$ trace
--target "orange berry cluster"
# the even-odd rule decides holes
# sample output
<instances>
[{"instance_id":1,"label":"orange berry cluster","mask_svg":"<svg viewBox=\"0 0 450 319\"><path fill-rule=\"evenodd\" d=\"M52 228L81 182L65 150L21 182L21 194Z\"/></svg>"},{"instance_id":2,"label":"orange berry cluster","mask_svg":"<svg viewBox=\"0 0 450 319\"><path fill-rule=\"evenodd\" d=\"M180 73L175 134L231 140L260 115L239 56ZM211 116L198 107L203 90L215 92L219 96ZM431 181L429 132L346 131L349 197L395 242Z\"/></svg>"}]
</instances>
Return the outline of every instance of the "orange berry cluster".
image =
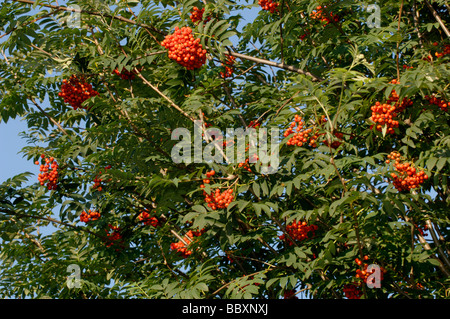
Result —
<instances>
[{"instance_id":1,"label":"orange berry cluster","mask_svg":"<svg viewBox=\"0 0 450 319\"><path fill-rule=\"evenodd\" d=\"M371 107L372 113L370 118L375 124L375 129L382 132L384 124L386 126L388 134L394 134L395 130L394 129L398 127L399 123L395 118L408 107L412 105L412 101L406 97L399 103L399 96L395 90L392 90L390 95L386 103L377 102ZM389 82L392 84L401 84L395 79ZM374 125L371 125L371 130Z\"/></svg>"},{"instance_id":2,"label":"orange berry cluster","mask_svg":"<svg viewBox=\"0 0 450 319\"><path fill-rule=\"evenodd\" d=\"M370 118L375 124L376 130L382 131L384 125L386 125L388 134L394 134L396 130L393 130L399 126L399 122L393 118L397 116L396 107L393 105L384 103L382 104L377 101L371 108L372 114ZM371 128L374 126L372 124Z\"/></svg>"},{"instance_id":3,"label":"orange berry cluster","mask_svg":"<svg viewBox=\"0 0 450 319\"><path fill-rule=\"evenodd\" d=\"M99 177L102 173L102 171L100 171L94 179L94 186L93 184L92 188L97 190L98 191L102 191L102 184L101 184L103 180ZM105 167L105 174L107 170L111 168L111 165L109 165Z\"/></svg>"},{"instance_id":4,"label":"orange berry cluster","mask_svg":"<svg viewBox=\"0 0 450 319\"><path fill-rule=\"evenodd\" d=\"M418 225L414 223L414 227L417 229L421 236L423 236L427 234L424 232L428 230L428 226L426 225L425 224L423 228L422 226L422 228L418 226Z\"/></svg>"},{"instance_id":5,"label":"orange berry cluster","mask_svg":"<svg viewBox=\"0 0 450 319\"><path fill-rule=\"evenodd\" d=\"M393 89L386 103L391 105L393 101L396 108L396 112L399 113L405 110L405 109L413 104L411 100L405 97L399 104L399 96L395 90L396 89ZM389 82L392 84L400 84L400 82L395 79Z\"/></svg>"},{"instance_id":6,"label":"orange berry cluster","mask_svg":"<svg viewBox=\"0 0 450 319\"><path fill-rule=\"evenodd\" d=\"M441 52L435 52L435 56L438 58L443 57L441 56L449 55L450 53L450 45L445 45L444 50Z\"/></svg>"},{"instance_id":7,"label":"orange berry cluster","mask_svg":"<svg viewBox=\"0 0 450 319\"><path fill-rule=\"evenodd\" d=\"M187 249L185 242L188 244L191 243L192 239L201 235L205 232L205 229L203 229L199 231L195 231L189 230L183 238L184 242L182 241L181 240L175 243L171 243L170 247L172 251L173 250L175 250L184 258L186 258L193 253L192 252L191 250Z\"/></svg>"},{"instance_id":8,"label":"orange berry cluster","mask_svg":"<svg viewBox=\"0 0 450 319\"><path fill-rule=\"evenodd\" d=\"M248 172L252 172L251 168L249 166L249 158L247 158L244 163L239 163L238 166L240 168L242 168L248 171ZM255 154L253 154L253 158L252 162L255 162L256 159L256 161L260 158Z\"/></svg>"},{"instance_id":9,"label":"orange berry cluster","mask_svg":"<svg viewBox=\"0 0 450 319\"><path fill-rule=\"evenodd\" d=\"M310 16L312 19L319 20L323 22L325 22L325 26L329 24L329 23L333 21L337 22L340 20L339 19L338 15L333 15L332 11L328 14L324 13L323 10L325 7L322 8L322 6L317 6L316 9L311 12Z\"/></svg>"},{"instance_id":10,"label":"orange berry cluster","mask_svg":"<svg viewBox=\"0 0 450 319\"><path fill-rule=\"evenodd\" d=\"M294 220L292 223L286 226L286 231L292 239L298 241L302 241L311 238L315 236L315 232L318 228L318 226L316 225L308 225L307 222L303 221L304 222ZM282 240L287 239L289 245L293 245L293 243L290 239L289 237L285 236L285 234L282 235L278 237Z\"/></svg>"},{"instance_id":11,"label":"orange berry cluster","mask_svg":"<svg viewBox=\"0 0 450 319\"><path fill-rule=\"evenodd\" d=\"M450 102L448 102L444 100L436 98L434 95L430 96L426 95L425 98L426 99L427 99L430 104L432 104L436 105L443 111L447 112L450 104Z\"/></svg>"},{"instance_id":12,"label":"orange berry cluster","mask_svg":"<svg viewBox=\"0 0 450 319\"><path fill-rule=\"evenodd\" d=\"M45 164L42 164L38 161L35 162L36 165L40 165L40 172L38 175L38 180L43 187L46 182L47 182L47 186L48 190L56 190L59 175L58 172L58 165L56 161L55 161L53 157L47 158L46 159L44 154L41 154L41 158L45 161Z\"/></svg>"},{"instance_id":13,"label":"orange berry cluster","mask_svg":"<svg viewBox=\"0 0 450 319\"><path fill-rule=\"evenodd\" d=\"M205 9L206 8L199 9L198 7L194 6L190 16L191 21L195 24L196 23L203 20L203 16ZM207 22L211 20L211 17L209 16L203 21L206 22Z\"/></svg>"},{"instance_id":14,"label":"orange berry cluster","mask_svg":"<svg viewBox=\"0 0 450 319\"><path fill-rule=\"evenodd\" d=\"M225 72L220 72L220 76L223 78L231 77L233 73L233 70L232 65L233 65L235 61L235 57L230 55L227 55L227 61L224 63L222 63L222 66L225 66Z\"/></svg>"},{"instance_id":15,"label":"orange berry cluster","mask_svg":"<svg viewBox=\"0 0 450 319\"><path fill-rule=\"evenodd\" d=\"M203 193L205 197L205 201L211 209L215 210L218 209L222 209L227 208L229 204L233 201L234 198L232 189L225 190L224 192L221 192L220 189L215 189L215 191L211 191L211 194L207 194L204 190Z\"/></svg>"},{"instance_id":16,"label":"orange berry cluster","mask_svg":"<svg viewBox=\"0 0 450 319\"><path fill-rule=\"evenodd\" d=\"M247 126L247 127L251 128L255 128L255 129L260 127L261 125L261 123L256 120L251 120Z\"/></svg>"},{"instance_id":17,"label":"orange berry cluster","mask_svg":"<svg viewBox=\"0 0 450 319\"><path fill-rule=\"evenodd\" d=\"M268 11L273 14L273 13L278 11L278 7L280 4L271 0L259 0L259 2L258 2L262 9Z\"/></svg>"},{"instance_id":18,"label":"orange berry cluster","mask_svg":"<svg viewBox=\"0 0 450 319\"><path fill-rule=\"evenodd\" d=\"M64 79L61 87L61 91L57 94L64 99L64 102L69 104L76 110L81 107L81 104L88 99L99 94L97 91L93 90L92 85L86 82L82 76L80 79L75 75L72 75L68 80Z\"/></svg>"},{"instance_id":19,"label":"orange berry cluster","mask_svg":"<svg viewBox=\"0 0 450 319\"><path fill-rule=\"evenodd\" d=\"M92 212L89 208L88 212L83 211L80 216L80 221L86 223L93 220L98 220L100 217L101 216L99 212L93 211Z\"/></svg>"},{"instance_id":20,"label":"orange berry cluster","mask_svg":"<svg viewBox=\"0 0 450 319\"><path fill-rule=\"evenodd\" d=\"M332 141L330 145L327 139L322 142L327 146L331 146L329 147L336 149L341 145L341 142L340 142L343 138L343 133L338 132L334 132L333 135L338 138L338 140Z\"/></svg>"},{"instance_id":21,"label":"orange berry cluster","mask_svg":"<svg viewBox=\"0 0 450 319\"><path fill-rule=\"evenodd\" d=\"M393 184L398 191L407 191L411 189L419 187L428 177L423 170L418 172L415 167L411 163L407 162L405 163L399 152L393 151L388 155L388 159L385 163L389 164L391 160L395 161L394 166L395 170L398 172L398 176L396 173L392 173L391 176L393 180Z\"/></svg>"},{"instance_id":22,"label":"orange berry cluster","mask_svg":"<svg viewBox=\"0 0 450 319\"><path fill-rule=\"evenodd\" d=\"M355 277L361 279L365 283L367 283L368 277L375 272L375 269L372 269L372 272L367 271L368 265L367 263L363 263L359 258L355 258L355 262L358 266L362 266L363 270L359 269L356 270L356 274ZM380 276L380 280L383 280L383 273L385 273L385 269L382 267L380 267L380 272L381 270ZM366 255L362 257L364 261L366 261L370 258ZM371 283L374 283L375 278L373 278L373 282Z\"/></svg>"},{"instance_id":23,"label":"orange berry cluster","mask_svg":"<svg viewBox=\"0 0 450 319\"><path fill-rule=\"evenodd\" d=\"M121 73L117 68L112 72L114 73L120 77L124 80L132 80L136 77L135 76L134 72L129 71L125 69L122 69Z\"/></svg>"},{"instance_id":24,"label":"orange berry cluster","mask_svg":"<svg viewBox=\"0 0 450 319\"><path fill-rule=\"evenodd\" d=\"M172 35L167 35L161 43L162 46L169 50L168 55L170 59L174 60L179 64L185 67L189 70L191 70L199 68L206 63L206 52L200 43L200 39L194 39L191 28L187 27L182 27L181 29L175 26L175 31Z\"/></svg>"},{"instance_id":25,"label":"orange berry cluster","mask_svg":"<svg viewBox=\"0 0 450 319\"><path fill-rule=\"evenodd\" d=\"M360 299L363 294L360 288L353 284L346 284L343 289L344 295L349 299Z\"/></svg>"},{"instance_id":26,"label":"orange berry cluster","mask_svg":"<svg viewBox=\"0 0 450 319\"><path fill-rule=\"evenodd\" d=\"M302 118L296 114L294 120L290 125L290 126L284 133L284 137L290 136L292 134L294 135L288 139L287 145L298 146L302 146L307 143L312 147L317 147L316 140L317 142L317 135L308 136L312 133L312 128L304 129L304 122ZM295 128L295 133L293 132Z\"/></svg>"},{"instance_id":27,"label":"orange berry cluster","mask_svg":"<svg viewBox=\"0 0 450 319\"><path fill-rule=\"evenodd\" d=\"M108 226L110 229L110 231L107 230L107 241L106 246L109 247L116 245L123 246L123 238L121 232L121 228L117 226L114 226L110 224L108 224Z\"/></svg>"},{"instance_id":28,"label":"orange berry cluster","mask_svg":"<svg viewBox=\"0 0 450 319\"><path fill-rule=\"evenodd\" d=\"M220 189L211 190L211 194L209 194L205 191L202 192L205 198L205 201L211 209L215 210L218 209L223 209L227 207L232 202L234 198L233 194L233 190L231 188L221 193ZM206 179L202 179L204 184L200 185L200 188L205 188L205 184L210 184L211 180L209 178L215 175L215 171L211 169L211 171L206 173Z\"/></svg>"},{"instance_id":29,"label":"orange berry cluster","mask_svg":"<svg viewBox=\"0 0 450 319\"><path fill-rule=\"evenodd\" d=\"M156 227L160 226L160 221L154 216L150 216L150 213L146 210L145 210L139 214L138 217L139 221L142 221L146 226L150 225L154 227Z\"/></svg>"}]
</instances>

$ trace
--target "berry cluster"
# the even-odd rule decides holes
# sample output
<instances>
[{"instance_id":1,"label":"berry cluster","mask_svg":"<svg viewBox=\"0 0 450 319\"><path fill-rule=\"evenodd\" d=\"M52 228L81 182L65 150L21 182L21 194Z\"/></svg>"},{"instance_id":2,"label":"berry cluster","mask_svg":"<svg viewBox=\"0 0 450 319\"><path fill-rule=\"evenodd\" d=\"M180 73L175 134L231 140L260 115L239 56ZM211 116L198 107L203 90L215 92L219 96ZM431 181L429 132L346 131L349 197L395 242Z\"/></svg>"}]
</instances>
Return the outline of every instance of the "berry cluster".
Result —
<instances>
[{"instance_id":1,"label":"berry cluster","mask_svg":"<svg viewBox=\"0 0 450 319\"><path fill-rule=\"evenodd\" d=\"M424 233L428 230L428 226L426 225L425 224L423 228L422 226L422 228L418 226L418 225L414 223L414 227L417 229L421 236L425 236L428 234Z\"/></svg>"},{"instance_id":2,"label":"berry cluster","mask_svg":"<svg viewBox=\"0 0 450 319\"><path fill-rule=\"evenodd\" d=\"M124 68L120 73L117 68L112 72L122 78L124 80L133 80L135 77L135 73L131 71L129 71Z\"/></svg>"},{"instance_id":3,"label":"berry cluster","mask_svg":"<svg viewBox=\"0 0 450 319\"><path fill-rule=\"evenodd\" d=\"M400 103L399 100L399 96L395 90L396 89L393 89L386 103L391 105L394 101L394 104L396 108L396 112L399 113L405 110L407 107L412 106L413 102L409 99L405 97ZM400 84L399 80L394 79L389 83L394 84Z\"/></svg>"},{"instance_id":4,"label":"berry cluster","mask_svg":"<svg viewBox=\"0 0 450 319\"><path fill-rule=\"evenodd\" d=\"M353 284L346 284L343 289L344 295L349 299L360 299L363 294L360 288Z\"/></svg>"},{"instance_id":5,"label":"berry cluster","mask_svg":"<svg viewBox=\"0 0 450 319\"><path fill-rule=\"evenodd\" d=\"M316 140L317 142L317 135L312 135L311 138L312 128L304 129L304 122L302 118L296 114L294 120L290 125L290 126L284 133L284 137L287 137L293 134L288 140L287 145L298 146L302 146L307 143L312 147L317 147ZM293 132L295 128L295 133Z\"/></svg>"},{"instance_id":6,"label":"berry cluster","mask_svg":"<svg viewBox=\"0 0 450 319\"><path fill-rule=\"evenodd\" d=\"M89 208L88 212L83 211L80 216L80 221L86 223L90 221L97 220L101 217L100 213L96 211L91 211Z\"/></svg>"},{"instance_id":7,"label":"berry cluster","mask_svg":"<svg viewBox=\"0 0 450 319\"><path fill-rule=\"evenodd\" d=\"M234 198L233 194L233 190L231 188L222 192L218 189L212 190L210 194L203 190L203 194L205 198L205 201L211 209L215 210L218 209L223 209L227 207L232 202ZM206 173L206 179L202 179L204 184L200 185L200 188L205 188L205 184L210 184L211 180L209 178L215 175L215 171L211 169L211 171Z\"/></svg>"},{"instance_id":8,"label":"berry cluster","mask_svg":"<svg viewBox=\"0 0 450 319\"><path fill-rule=\"evenodd\" d=\"M392 173L391 176L393 180L393 184L398 191L408 191L411 189L419 187L428 177L424 171L417 171L415 167L411 163L407 162L405 163L399 152L393 151L388 155L388 159L385 163L389 164L391 160L395 161L394 166L395 170L398 172L398 176L396 173Z\"/></svg>"},{"instance_id":9,"label":"berry cluster","mask_svg":"<svg viewBox=\"0 0 450 319\"><path fill-rule=\"evenodd\" d=\"M233 201L234 198L232 189L225 190L224 192L221 192L220 189L215 189L215 191L211 191L211 194L207 194L204 190L203 193L205 197L205 201L211 209L215 210L218 209L222 209L227 208L229 204Z\"/></svg>"},{"instance_id":10,"label":"berry cluster","mask_svg":"<svg viewBox=\"0 0 450 319\"><path fill-rule=\"evenodd\" d=\"M450 53L450 45L445 45L444 50L440 52L435 52L435 56L438 58L443 57L441 56L449 55Z\"/></svg>"},{"instance_id":11,"label":"berry cluster","mask_svg":"<svg viewBox=\"0 0 450 319\"><path fill-rule=\"evenodd\" d=\"M367 271L368 265L367 263L363 263L359 258L355 258L355 262L358 266L362 266L363 270L357 268L355 277L361 279L365 283L367 283L368 277L375 272L375 269L372 269L372 272ZM385 273L385 269L382 267L380 267L380 272L381 270L380 276L380 280L383 280L383 274ZM366 255L362 257L364 261L366 261L370 258ZM375 278L373 278L373 282L371 283L374 283Z\"/></svg>"},{"instance_id":12,"label":"berry cluster","mask_svg":"<svg viewBox=\"0 0 450 319\"><path fill-rule=\"evenodd\" d=\"M272 14L278 11L278 7L280 4L271 0L259 0L259 4L263 10L270 11Z\"/></svg>"},{"instance_id":13,"label":"berry cluster","mask_svg":"<svg viewBox=\"0 0 450 319\"><path fill-rule=\"evenodd\" d=\"M168 55L170 59L175 60L179 64L185 67L189 70L200 68L204 64L206 63L206 52L200 43L200 39L194 39L192 33L192 29L188 27L183 27L180 29L177 27L175 27L175 31L172 35L167 35L161 43L162 46L169 50Z\"/></svg>"},{"instance_id":14,"label":"berry cluster","mask_svg":"<svg viewBox=\"0 0 450 319\"><path fill-rule=\"evenodd\" d=\"M283 294L283 298L286 299L298 299L298 296L297 298L295 290L285 290Z\"/></svg>"},{"instance_id":15,"label":"berry cluster","mask_svg":"<svg viewBox=\"0 0 450 319\"><path fill-rule=\"evenodd\" d=\"M45 164L42 164L38 161L35 162L36 165L40 165L40 172L38 175L38 180L43 187L46 182L47 182L47 186L48 190L56 190L59 175L58 172L58 165L56 161L55 161L53 157L47 158L46 159L44 154L41 154L41 158L45 161Z\"/></svg>"},{"instance_id":16,"label":"berry cluster","mask_svg":"<svg viewBox=\"0 0 450 319\"><path fill-rule=\"evenodd\" d=\"M189 230L183 238L184 242L180 240L176 243L171 243L170 248L171 250L175 250L184 258L186 258L193 253L192 252L191 250L187 249L185 242L189 245L191 243L193 238L202 235L205 231L205 229L203 229L199 231L195 231Z\"/></svg>"},{"instance_id":17,"label":"berry cluster","mask_svg":"<svg viewBox=\"0 0 450 319\"><path fill-rule=\"evenodd\" d=\"M94 186L93 184L92 188L97 190L98 191L102 191L102 184L101 184L103 180L99 177L102 173L102 171L100 171L96 176L94 179ZM105 167L105 174L107 170L111 168L111 165L109 165Z\"/></svg>"},{"instance_id":18,"label":"berry cluster","mask_svg":"<svg viewBox=\"0 0 450 319\"><path fill-rule=\"evenodd\" d=\"M196 23L203 20L203 16L205 9L206 8L199 9L198 7L194 6L190 16L191 21L195 24ZM203 21L206 22L207 22L211 20L211 17L209 16Z\"/></svg>"},{"instance_id":19,"label":"berry cluster","mask_svg":"<svg viewBox=\"0 0 450 319\"><path fill-rule=\"evenodd\" d=\"M247 158L244 163L239 163L238 166L239 168L243 168L245 170L249 172L253 172L252 171L249 165L249 158ZM256 154L253 154L252 157L252 163L253 163L260 159L259 158Z\"/></svg>"},{"instance_id":20,"label":"berry cluster","mask_svg":"<svg viewBox=\"0 0 450 319\"><path fill-rule=\"evenodd\" d=\"M227 59L224 64L223 62L221 66L225 66L225 72L220 71L220 76L223 78L231 77L233 73L233 70L232 65L233 65L235 61L235 57L230 55L227 55Z\"/></svg>"},{"instance_id":21,"label":"berry cluster","mask_svg":"<svg viewBox=\"0 0 450 319\"><path fill-rule=\"evenodd\" d=\"M339 140L335 140L330 143L332 144L329 144L328 140L324 140L323 142L325 145L330 147L336 149L342 144L341 142L343 138L343 133L338 132L334 132L333 135Z\"/></svg>"},{"instance_id":22,"label":"berry cluster","mask_svg":"<svg viewBox=\"0 0 450 319\"><path fill-rule=\"evenodd\" d=\"M99 94L97 91L93 90L92 85L86 82L82 76L80 79L75 75L72 75L68 80L64 79L61 87L61 91L57 94L64 99L64 102L69 104L76 110L81 107L81 104L88 99Z\"/></svg>"},{"instance_id":23,"label":"berry cluster","mask_svg":"<svg viewBox=\"0 0 450 319\"><path fill-rule=\"evenodd\" d=\"M399 101L399 97L398 93L393 89L388 99L385 103L376 102L371 108L372 114L370 118L376 125L371 125L371 129L375 126L376 130L382 131L384 126L386 127L386 132L389 134L395 134L395 128L398 128L399 122L395 118L408 107L413 104L411 100L405 97L402 101ZM395 79L389 82L392 84L401 84Z\"/></svg>"},{"instance_id":24,"label":"berry cluster","mask_svg":"<svg viewBox=\"0 0 450 319\"><path fill-rule=\"evenodd\" d=\"M260 127L261 125L261 123L256 120L251 120L247 126L249 128L255 128L255 129Z\"/></svg>"},{"instance_id":25,"label":"berry cluster","mask_svg":"<svg viewBox=\"0 0 450 319\"><path fill-rule=\"evenodd\" d=\"M323 9L324 9L327 7L317 6L316 9L311 12L310 17L315 20L319 20L320 21L325 22L325 26L332 22L332 21L337 22L339 21L339 19L338 15L333 15L333 13L331 11L328 15L326 12L325 14Z\"/></svg>"},{"instance_id":26,"label":"berry cluster","mask_svg":"<svg viewBox=\"0 0 450 319\"><path fill-rule=\"evenodd\" d=\"M121 232L121 228L117 226L114 226L110 224L108 224L108 226L110 229L110 231L107 230L107 241L106 246L109 247L113 246L114 245L123 246L123 238Z\"/></svg>"},{"instance_id":27,"label":"berry cluster","mask_svg":"<svg viewBox=\"0 0 450 319\"><path fill-rule=\"evenodd\" d=\"M292 223L286 226L286 231L289 236L294 240L298 241L302 241L311 238L315 236L315 232L318 228L318 226L316 225L308 225L307 222L303 221L304 222L294 220ZM282 240L287 239L289 245L293 245L293 243L290 239L289 237L285 236L285 234L282 235L278 237Z\"/></svg>"},{"instance_id":28,"label":"berry cluster","mask_svg":"<svg viewBox=\"0 0 450 319\"><path fill-rule=\"evenodd\" d=\"M150 216L150 213L146 210L145 210L139 214L138 217L139 221L143 222L146 226L150 225L154 227L156 227L160 226L160 221L154 216Z\"/></svg>"},{"instance_id":29,"label":"berry cluster","mask_svg":"<svg viewBox=\"0 0 450 319\"><path fill-rule=\"evenodd\" d=\"M382 131L384 125L386 125L388 134L394 134L396 130L393 130L399 126L399 122L393 118L397 116L396 107L393 105L384 103L382 104L377 101L371 108L372 114L370 118L375 123L375 127L377 131ZM372 124L371 128L374 126Z\"/></svg>"},{"instance_id":30,"label":"berry cluster","mask_svg":"<svg viewBox=\"0 0 450 319\"><path fill-rule=\"evenodd\" d=\"M426 99L427 99L430 104L432 104L436 105L443 111L447 112L450 104L450 102L448 102L444 100L436 98L434 95L430 96L426 95L425 98Z\"/></svg>"}]
</instances>

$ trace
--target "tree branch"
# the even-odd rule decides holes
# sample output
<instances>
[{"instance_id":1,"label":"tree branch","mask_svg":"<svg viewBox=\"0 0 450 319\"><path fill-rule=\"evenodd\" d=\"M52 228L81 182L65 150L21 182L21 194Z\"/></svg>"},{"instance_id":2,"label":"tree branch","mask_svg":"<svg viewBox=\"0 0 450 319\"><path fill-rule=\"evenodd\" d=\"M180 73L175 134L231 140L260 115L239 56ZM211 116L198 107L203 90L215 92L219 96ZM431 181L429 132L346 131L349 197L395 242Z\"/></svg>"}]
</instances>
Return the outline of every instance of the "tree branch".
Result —
<instances>
[{"instance_id":1,"label":"tree branch","mask_svg":"<svg viewBox=\"0 0 450 319\"><path fill-rule=\"evenodd\" d=\"M429 2L426 0L424 0L425 3L432 13L436 20L439 24L447 36L448 37L450 38L450 32L447 28L442 20L439 15Z\"/></svg>"},{"instance_id":2,"label":"tree branch","mask_svg":"<svg viewBox=\"0 0 450 319\"><path fill-rule=\"evenodd\" d=\"M0 213L4 213L4 214L16 216L20 218L22 217L35 219L40 220L44 220L64 226L68 227L88 233L102 239L103 240L107 238L103 236L102 236L87 229L74 225L64 222L60 221L50 217L39 216L22 213L19 213L8 209L2 208L1 207L0 212Z\"/></svg>"},{"instance_id":3,"label":"tree branch","mask_svg":"<svg viewBox=\"0 0 450 319\"><path fill-rule=\"evenodd\" d=\"M42 113L54 124L58 127L61 132L67 136L68 136L68 134L66 130L52 117L40 107L34 99L35 98L29 98L30 100L41 112Z\"/></svg>"},{"instance_id":4,"label":"tree branch","mask_svg":"<svg viewBox=\"0 0 450 319\"><path fill-rule=\"evenodd\" d=\"M76 12L81 13L98 16L101 16L117 20L124 22L142 27L153 31L162 35L167 35L167 33L156 28L152 26L134 21L123 17L118 15L112 15L96 12L79 9L65 7L57 5L52 5L40 3L39 5L45 7L70 12ZM35 5L35 1L25 0L13 0L11 1L18 2L33 5Z\"/></svg>"}]
</instances>

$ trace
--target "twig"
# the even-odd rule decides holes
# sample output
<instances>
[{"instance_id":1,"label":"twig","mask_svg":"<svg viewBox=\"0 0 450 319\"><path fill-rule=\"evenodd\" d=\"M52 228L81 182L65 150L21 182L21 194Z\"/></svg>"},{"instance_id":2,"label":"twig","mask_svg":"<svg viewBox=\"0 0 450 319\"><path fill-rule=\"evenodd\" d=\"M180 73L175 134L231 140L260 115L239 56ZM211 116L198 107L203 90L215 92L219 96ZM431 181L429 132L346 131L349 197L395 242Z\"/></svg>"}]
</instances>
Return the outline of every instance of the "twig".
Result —
<instances>
[{"instance_id":1,"label":"twig","mask_svg":"<svg viewBox=\"0 0 450 319\"><path fill-rule=\"evenodd\" d=\"M2 208L0 212L5 214L12 215L19 217L34 218L32 219L44 220L64 226L65 226L88 233L102 239L104 241L105 237L91 231L87 229L64 222L55 219L50 217L39 216L26 214L24 213L19 213L8 209Z\"/></svg>"},{"instance_id":2,"label":"twig","mask_svg":"<svg viewBox=\"0 0 450 319\"><path fill-rule=\"evenodd\" d=\"M290 65L287 65L283 63L280 63L260 58L254 57L229 50L228 54L236 57L239 58L255 62L267 65L276 67L290 71L305 75L310 77L315 81L321 82L325 80L311 73Z\"/></svg>"},{"instance_id":3,"label":"twig","mask_svg":"<svg viewBox=\"0 0 450 319\"><path fill-rule=\"evenodd\" d=\"M167 35L167 33L156 28L152 26L134 21L123 17L118 15L112 15L78 9L65 7L57 5L58 6L41 3L39 5L44 7L71 12L83 13L98 16L102 16L135 25L151 30L162 35ZM18 2L33 5L35 5L35 1L25 0L13 0L11 1Z\"/></svg>"},{"instance_id":4,"label":"twig","mask_svg":"<svg viewBox=\"0 0 450 319\"><path fill-rule=\"evenodd\" d=\"M419 28L419 12L417 8L417 5L416 0L414 0L413 5L413 19L415 27L418 37L420 46L423 48L423 40L422 35Z\"/></svg>"},{"instance_id":5,"label":"twig","mask_svg":"<svg viewBox=\"0 0 450 319\"><path fill-rule=\"evenodd\" d=\"M450 268L450 262L449 260L442 249L441 245L439 243L438 239L434 230L434 227L431 221L428 219L427 221L426 219L426 224L433 240L437 248L437 249L445 264Z\"/></svg>"},{"instance_id":6,"label":"twig","mask_svg":"<svg viewBox=\"0 0 450 319\"><path fill-rule=\"evenodd\" d=\"M432 13L436 20L439 24L447 36L448 37L450 38L450 32L447 28L442 20L439 15L429 2L426 0L424 0L425 3Z\"/></svg>"},{"instance_id":7,"label":"twig","mask_svg":"<svg viewBox=\"0 0 450 319\"><path fill-rule=\"evenodd\" d=\"M64 128L52 117L39 106L34 99L35 98L29 98L32 103L45 115L48 119L58 127L61 132L67 136L68 136L68 134Z\"/></svg>"},{"instance_id":8,"label":"twig","mask_svg":"<svg viewBox=\"0 0 450 319\"><path fill-rule=\"evenodd\" d=\"M134 71L139 78L148 86L150 87L162 97L167 101L169 102L170 106L177 110L178 111L184 116L193 122L196 120L188 114L183 110L176 104L167 96L163 93L155 86L150 83L147 79L143 77L139 70L138 71L135 67Z\"/></svg>"},{"instance_id":9,"label":"twig","mask_svg":"<svg viewBox=\"0 0 450 319\"><path fill-rule=\"evenodd\" d=\"M400 78L399 58L399 49L400 41L402 40L398 40L396 46L396 57L397 75L397 80L401 79ZM398 24L398 30L396 31L400 32L401 16L402 16L403 6L403 0L402 0L399 11Z\"/></svg>"}]
</instances>

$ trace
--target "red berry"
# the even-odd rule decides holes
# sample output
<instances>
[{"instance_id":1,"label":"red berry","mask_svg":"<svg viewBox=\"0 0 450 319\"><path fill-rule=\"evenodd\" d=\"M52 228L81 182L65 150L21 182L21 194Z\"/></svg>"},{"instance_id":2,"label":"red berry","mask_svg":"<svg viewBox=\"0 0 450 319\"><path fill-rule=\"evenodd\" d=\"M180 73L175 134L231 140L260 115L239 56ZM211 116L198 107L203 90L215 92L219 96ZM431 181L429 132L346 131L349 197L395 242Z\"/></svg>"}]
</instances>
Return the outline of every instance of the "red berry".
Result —
<instances>
[{"instance_id":1,"label":"red berry","mask_svg":"<svg viewBox=\"0 0 450 319\"><path fill-rule=\"evenodd\" d=\"M82 107L81 104L88 99L99 94L97 91L93 90L91 84L85 82L84 77L79 78L75 75L73 75L67 80L63 80L63 84L61 86L61 91L58 95L64 98L64 102L72 106L75 110Z\"/></svg>"},{"instance_id":2,"label":"red berry","mask_svg":"<svg viewBox=\"0 0 450 319\"><path fill-rule=\"evenodd\" d=\"M179 64L185 67L189 70L200 68L204 64L206 63L206 52L200 43L200 39L194 39L192 33L192 29L188 27L183 27L180 29L177 27L175 27L175 31L172 35L167 35L161 43L162 46L169 50L168 55L170 59L175 60Z\"/></svg>"},{"instance_id":3,"label":"red berry","mask_svg":"<svg viewBox=\"0 0 450 319\"><path fill-rule=\"evenodd\" d=\"M315 231L319 228L315 225L308 225L304 220L303 222L294 220L292 223L286 226L286 232L290 237L285 236L285 234L281 235L279 238L282 240L286 239L289 245L293 245L293 243L290 238L294 240L298 241L302 241L311 238L315 236Z\"/></svg>"}]
</instances>

